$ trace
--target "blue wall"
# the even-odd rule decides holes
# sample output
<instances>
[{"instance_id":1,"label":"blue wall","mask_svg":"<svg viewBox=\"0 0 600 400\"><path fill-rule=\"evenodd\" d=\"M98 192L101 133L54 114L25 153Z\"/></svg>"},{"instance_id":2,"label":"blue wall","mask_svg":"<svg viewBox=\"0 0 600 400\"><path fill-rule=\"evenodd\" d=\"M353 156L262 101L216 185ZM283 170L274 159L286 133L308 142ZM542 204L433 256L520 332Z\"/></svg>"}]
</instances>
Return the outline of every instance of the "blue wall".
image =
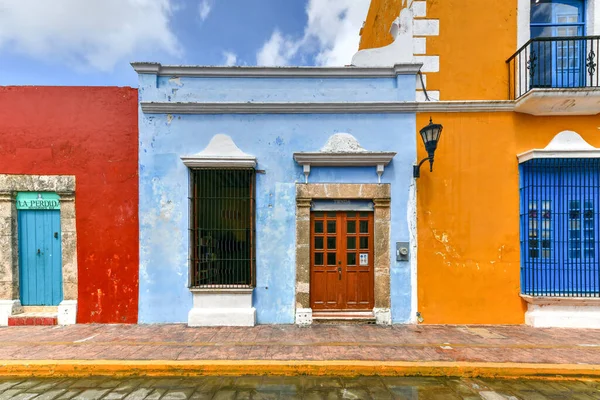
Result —
<instances>
[{"instance_id":1,"label":"blue wall","mask_svg":"<svg viewBox=\"0 0 600 400\"><path fill-rule=\"evenodd\" d=\"M179 157L183 155L192 155L203 150L214 135L221 133L229 135L241 150L257 157L258 169L265 170L266 174L257 174L256 205L257 286L253 294L258 323L293 323L295 310L295 184L304 182L302 168L293 161L293 152L318 151L334 133L349 132L368 150L398 152L385 171L381 182L392 183L392 231L390 247L395 250L395 241L408 241L407 203L415 158L415 114L332 114L230 115L179 115L143 114L140 108L140 155L140 288L139 323L187 322L187 315L192 306L192 297L188 287L188 170ZM414 100L414 76L373 79L349 79L185 78L172 79L140 74L140 101L320 101L367 101ZM391 250L392 264L392 315L394 322L405 322L409 320L411 291L410 278L410 263L395 262L395 252ZM376 167L354 168L313 168L308 183L377 183Z\"/></svg>"}]
</instances>

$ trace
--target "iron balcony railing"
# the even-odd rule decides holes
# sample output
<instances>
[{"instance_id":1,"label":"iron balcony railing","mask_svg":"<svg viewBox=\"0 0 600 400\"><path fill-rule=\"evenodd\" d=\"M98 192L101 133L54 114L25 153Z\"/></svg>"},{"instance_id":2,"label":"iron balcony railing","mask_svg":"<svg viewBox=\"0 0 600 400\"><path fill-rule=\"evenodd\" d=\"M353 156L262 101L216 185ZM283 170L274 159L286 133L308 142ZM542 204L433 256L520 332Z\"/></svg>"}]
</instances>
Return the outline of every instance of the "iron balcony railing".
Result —
<instances>
[{"instance_id":1,"label":"iron balcony railing","mask_svg":"<svg viewBox=\"0 0 600 400\"><path fill-rule=\"evenodd\" d=\"M508 67L509 99L514 100L524 95L531 90L537 88L583 88L600 87L600 76L598 69L600 54L600 36L570 36L566 37L547 37L531 39L506 61Z\"/></svg>"}]
</instances>

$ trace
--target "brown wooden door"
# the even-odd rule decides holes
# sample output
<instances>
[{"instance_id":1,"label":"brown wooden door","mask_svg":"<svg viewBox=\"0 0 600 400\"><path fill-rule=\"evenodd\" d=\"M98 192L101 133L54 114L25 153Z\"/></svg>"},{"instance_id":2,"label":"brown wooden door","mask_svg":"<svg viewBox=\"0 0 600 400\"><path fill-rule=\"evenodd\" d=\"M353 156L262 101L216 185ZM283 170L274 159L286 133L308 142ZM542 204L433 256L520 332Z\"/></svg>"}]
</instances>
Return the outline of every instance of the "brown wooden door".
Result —
<instances>
[{"instance_id":1,"label":"brown wooden door","mask_svg":"<svg viewBox=\"0 0 600 400\"><path fill-rule=\"evenodd\" d=\"M374 304L373 297L374 286L373 281L373 229L373 212L341 212L311 212L311 281L310 285L311 307L315 310L367 310L372 309Z\"/></svg>"}]
</instances>

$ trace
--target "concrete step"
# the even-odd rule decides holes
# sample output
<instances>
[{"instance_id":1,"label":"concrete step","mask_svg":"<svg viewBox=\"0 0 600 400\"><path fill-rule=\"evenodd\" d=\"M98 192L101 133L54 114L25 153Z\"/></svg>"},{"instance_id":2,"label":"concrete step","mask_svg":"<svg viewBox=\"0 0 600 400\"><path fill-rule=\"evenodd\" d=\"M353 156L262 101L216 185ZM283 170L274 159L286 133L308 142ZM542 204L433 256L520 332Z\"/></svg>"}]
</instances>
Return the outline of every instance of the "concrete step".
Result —
<instances>
[{"instance_id":1,"label":"concrete step","mask_svg":"<svg viewBox=\"0 0 600 400\"><path fill-rule=\"evenodd\" d=\"M8 326L23 326L46 325L58 325L57 312L24 312L24 313L8 316Z\"/></svg>"},{"instance_id":2,"label":"concrete step","mask_svg":"<svg viewBox=\"0 0 600 400\"><path fill-rule=\"evenodd\" d=\"M24 314L25 313L58 313L58 306L22 306Z\"/></svg>"},{"instance_id":3,"label":"concrete step","mask_svg":"<svg viewBox=\"0 0 600 400\"><path fill-rule=\"evenodd\" d=\"M313 323L324 324L376 324L376 319L372 311L367 311L313 311Z\"/></svg>"}]
</instances>

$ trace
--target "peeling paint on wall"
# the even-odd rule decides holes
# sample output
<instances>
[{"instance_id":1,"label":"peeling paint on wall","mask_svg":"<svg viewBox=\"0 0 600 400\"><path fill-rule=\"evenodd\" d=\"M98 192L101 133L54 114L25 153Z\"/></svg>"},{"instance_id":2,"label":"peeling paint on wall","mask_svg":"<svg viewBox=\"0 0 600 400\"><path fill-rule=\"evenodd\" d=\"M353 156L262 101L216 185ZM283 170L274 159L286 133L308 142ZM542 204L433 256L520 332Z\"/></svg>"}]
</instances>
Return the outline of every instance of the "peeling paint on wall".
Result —
<instances>
[{"instance_id":1,"label":"peeling paint on wall","mask_svg":"<svg viewBox=\"0 0 600 400\"><path fill-rule=\"evenodd\" d=\"M168 115L146 115L140 112L140 146L139 150L140 188L140 323L187 322L187 314L192 307L192 297L188 288L188 219L189 173L179 157L198 153L206 147L213 136L223 133L231 137L240 150L257 158L257 169L265 171L256 175L256 287L253 294L253 304L256 309L258 323L293 323L295 314L296 240L295 235L296 183L305 181L302 169L293 159L293 152L318 151L335 132L347 132L370 150L398 152L382 178L382 182L392 184L391 234L390 249L395 248L395 241L409 241L408 223L406 219L409 185L412 180L412 165L415 159L415 114L335 114L179 115L168 124ZM178 101L347 101L356 100L363 101L414 100L414 75L380 79L240 78L230 79L181 77L178 82ZM394 251L390 250L391 270L392 316L395 323L410 321L411 293L410 265L396 262ZM377 183L377 175L374 167L313 167L310 182L353 183ZM141 101L166 100L175 83L166 78L140 74ZM151 84L159 80L158 89Z\"/></svg>"},{"instance_id":2,"label":"peeling paint on wall","mask_svg":"<svg viewBox=\"0 0 600 400\"><path fill-rule=\"evenodd\" d=\"M138 167L137 90L130 88L104 87L29 87L0 87L0 171L9 174L44 175L76 175L75 203L77 231L78 287L77 323L136 323L138 314Z\"/></svg>"}]
</instances>

